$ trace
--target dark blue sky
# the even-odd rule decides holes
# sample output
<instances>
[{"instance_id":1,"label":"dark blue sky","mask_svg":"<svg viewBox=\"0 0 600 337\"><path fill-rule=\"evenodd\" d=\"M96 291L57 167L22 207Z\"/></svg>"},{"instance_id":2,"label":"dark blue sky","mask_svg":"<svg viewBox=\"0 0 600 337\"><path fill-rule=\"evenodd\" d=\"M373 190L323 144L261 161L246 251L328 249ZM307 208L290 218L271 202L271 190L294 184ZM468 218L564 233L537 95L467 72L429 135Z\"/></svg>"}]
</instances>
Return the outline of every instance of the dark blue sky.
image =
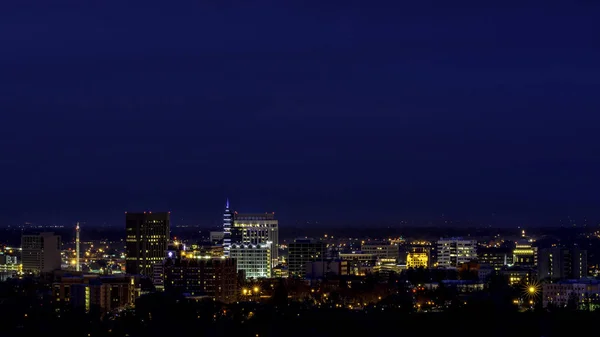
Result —
<instances>
[{"instance_id":1,"label":"dark blue sky","mask_svg":"<svg viewBox=\"0 0 600 337\"><path fill-rule=\"evenodd\" d=\"M495 8L489 2L407 1L146 1L137 6L125 1L3 1L0 7L0 225L25 221L54 222L122 223L123 211L171 209L176 222L215 223L227 196L239 211L276 211L285 226L315 220L327 225L385 225L407 220L417 223L439 222L443 213L447 219L499 225L554 224L565 218L600 220L600 101L600 9L598 1L518 2L519 8L500 1Z\"/></svg>"}]
</instances>

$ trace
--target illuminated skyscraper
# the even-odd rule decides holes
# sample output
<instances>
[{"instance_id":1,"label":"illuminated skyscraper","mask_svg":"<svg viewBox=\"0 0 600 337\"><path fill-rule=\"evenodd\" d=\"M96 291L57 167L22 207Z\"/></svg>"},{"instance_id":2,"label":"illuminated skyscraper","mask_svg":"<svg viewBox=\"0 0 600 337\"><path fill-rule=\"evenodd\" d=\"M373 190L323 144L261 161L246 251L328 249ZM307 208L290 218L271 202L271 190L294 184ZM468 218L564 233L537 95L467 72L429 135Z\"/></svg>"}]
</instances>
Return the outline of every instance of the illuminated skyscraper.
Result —
<instances>
[{"instance_id":1,"label":"illuminated skyscraper","mask_svg":"<svg viewBox=\"0 0 600 337\"><path fill-rule=\"evenodd\" d=\"M170 234L170 212L157 213L147 212L141 213L126 213L126 272L129 274L137 274L149 276L153 276L153 264L163 261L166 256Z\"/></svg>"},{"instance_id":2,"label":"illuminated skyscraper","mask_svg":"<svg viewBox=\"0 0 600 337\"><path fill-rule=\"evenodd\" d=\"M441 268L458 268L464 264L477 259L476 249L477 241L468 239L458 238L441 238L437 243L438 265Z\"/></svg>"},{"instance_id":3,"label":"illuminated skyscraper","mask_svg":"<svg viewBox=\"0 0 600 337\"><path fill-rule=\"evenodd\" d=\"M270 278L272 275L272 268L271 264L272 258L271 241L263 244L232 244L230 251L230 256L236 260L236 265L237 271L243 271L245 278Z\"/></svg>"},{"instance_id":4,"label":"illuminated skyscraper","mask_svg":"<svg viewBox=\"0 0 600 337\"><path fill-rule=\"evenodd\" d=\"M278 259L279 236L278 235L278 222L275 218L274 212L270 213L248 214L239 214L235 211L234 216L233 227L231 231L232 243L247 245L258 245L271 244L271 250L272 266L277 265Z\"/></svg>"},{"instance_id":5,"label":"illuminated skyscraper","mask_svg":"<svg viewBox=\"0 0 600 337\"><path fill-rule=\"evenodd\" d=\"M229 256L232 240L232 231L233 215L230 209L228 198L226 201L225 210L223 216L223 241L224 255Z\"/></svg>"}]
</instances>

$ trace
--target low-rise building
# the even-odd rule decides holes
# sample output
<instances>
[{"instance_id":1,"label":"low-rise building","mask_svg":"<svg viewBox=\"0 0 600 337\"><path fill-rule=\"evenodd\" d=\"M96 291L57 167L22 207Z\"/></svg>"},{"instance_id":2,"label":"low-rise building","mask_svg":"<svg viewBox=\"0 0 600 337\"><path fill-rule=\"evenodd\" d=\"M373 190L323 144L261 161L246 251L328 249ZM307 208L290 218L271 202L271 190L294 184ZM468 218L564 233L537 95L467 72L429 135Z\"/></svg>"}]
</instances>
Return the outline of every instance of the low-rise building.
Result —
<instances>
[{"instance_id":1,"label":"low-rise building","mask_svg":"<svg viewBox=\"0 0 600 337\"><path fill-rule=\"evenodd\" d=\"M164 287L165 291L174 292L194 297L197 296L206 296L225 303L231 303L237 299L237 269L236 260L232 258L209 258L191 259L169 259L165 262L164 271L165 278L164 283Z\"/></svg>"},{"instance_id":2,"label":"low-rise building","mask_svg":"<svg viewBox=\"0 0 600 337\"><path fill-rule=\"evenodd\" d=\"M543 307L546 307L551 304L557 307L566 307L570 302L578 307L584 307L593 305L597 305L600 298L600 281L593 279L579 279L577 280L568 280L555 283L547 283L542 285L542 297Z\"/></svg>"},{"instance_id":3,"label":"low-rise building","mask_svg":"<svg viewBox=\"0 0 600 337\"><path fill-rule=\"evenodd\" d=\"M366 254L370 254L375 256L380 259L392 259L392 258L397 260L399 257L399 246L395 244L391 244L387 242L369 242L361 244L361 251Z\"/></svg>"},{"instance_id":4,"label":"low-rise building","mask_svg":"<svg viewBox=\"0 0 600 337\"><path fill-rule=\"evenodd\" d=\"M427 247L412 247L410 251L407 253L406 262L406 268L429 268L430 259L429 252L430 249Z\"/></svg>"},{"instance_id":5,"label":"low-rise building","mask_svg":"<svg viewBox=\"0 0 600 337\"><path fill-rule=\"evenodd\" d=\"M135 300L140 294L140 288L139 277L122 275L115 276L83 275L63 275L60 279L53 283L52 287L54 300L59 304L65 304L77 309L82 309L86 311L95 310L106 312L135 304Z\"/></svg>"},{"instance_id":6,"label":"low-rise building","mask_svg":"<svg viewBox=\"0 0 600 337\"><path fill-rule=\"evenodd\" d=\"M330 276L336 276L349 275L349 267L348 261L338 260L329 260L325 261L318 261L310 262L306 264L306 278L311 280L320 279L324 279Z\"/></svg>"},{"instance_id":7,"label":"low-rise building","mask_svg":"<svg viewBox=\"0 0 600 337\"><path fill-rule=\"evenodd\" d=\"M514 266L516 267L508 267L502 268L499 273L507 279L510 285L525 284L533 283L532 282L537 279L537 274L536 269Z\"/></svg>"}]
</instances>

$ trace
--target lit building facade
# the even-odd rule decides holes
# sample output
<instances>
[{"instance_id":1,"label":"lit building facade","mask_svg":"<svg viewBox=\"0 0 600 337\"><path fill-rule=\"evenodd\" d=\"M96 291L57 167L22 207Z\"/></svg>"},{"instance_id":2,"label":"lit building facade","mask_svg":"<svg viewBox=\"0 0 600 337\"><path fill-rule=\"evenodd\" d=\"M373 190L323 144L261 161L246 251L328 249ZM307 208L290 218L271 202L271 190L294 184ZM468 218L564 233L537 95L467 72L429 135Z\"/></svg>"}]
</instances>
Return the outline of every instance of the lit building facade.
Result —
<instances>
[{"instance_id":1,"label":"lit building facade","mask_svg":"<svg viewBox=\"0 0 600 337\"><path fill-rule=\"evenodd\" d=\"M225 256L225 251L224 247L219 245L215 246L205 245L193 245L185 251L185 256L189 258L197 258L208 257L219 258Z\"/></svg>"},{"instance_id":2,"label":"lit building facade","mask_svg":"<svg viewBox=\"0 0 600 337\"><path fill-rule=\"evenodd\" d=\"M41 273L46 273L61 269L61 257L60 253L61 249L61 236L49 232L46 232L35 235L23 235L21 238L21 259L23 272L38 275Z\"/></svg>"},{"instance_id":3,"label":"lit building facade","mask_svg":"<svg viewBox=\"0 0 600 337\"><path fill-rule=\"evenodd\" d=\"M148 211L143 213L126 213L126 272L129 274L135 274L144 275L149 277L153 277L153 265L164 260L167 255L168 245L170 237L170 212L154 213Z\"/></svg>"},{"instance_id":4,"label":"lit building facade","mask_svg":"<svg viewBox=\"0 0 600 337\"><path fill-rule=\"evenodd\" d=\"M278 265L278 251L279 243L278 220L275 219L275 213L251 214L240 214L235 211L234 215L231 244L260 245L270 243L271 245L271 267Z\"/></svg>"},{"instance_id":5,"label":"lit building facade","mask_svg":"<svg viewBox=\"0 0 600 337\"><path fill-rule=\"evenodd\" d=\"M586 277L588 272L587 259L587 251L577 248L552 247L554 248L543 249L539 251L538 272L538 277L543 280L546 279L552 280L569 279L580 279Z\"/></svg>"},{"instance_id":6,"label":"lit building facade","mask_svg":"<svg viewBox=\"0 0 600 337\"><path fill-rule=\"evenodd\" d=\"M513 258L513 254L508 248L492 247L477 247L477 259L480 264L484 265L488 265L497 271L508 265L512 265Z\"/></svg>"},{"instance_id":7,"label":"lit building facade","mask_svg":"<svg viewBox=\"0 0 600 337\"><path fill-rule=\"evenodd\" d=\"M231 247L232 241L232 236L233 214L230 208L229 199L227 199L225 209L223 215L223 235L222 239L224 251L224 254L227 258L229 255L229 251ZM212 234L210 239L213 240Z\"/></svg>"},{"instance_id":8,"label":"lit building facade","mask_svg":"<svg viewBox=\"0 0 600 337\"><path fill-rule=\"evenodd\" d=\"M232 244L230 248L230 258L236 259L236 265L237 271L243 272L245 278L249 279L250 278L256 279L257 278L270 278L272 275L272 259L271 255L272 249L272 244L269 242L262 244Z\"/></svg>"},{"instance_id":9,"label":"lit building facade","mask_svg":"<svg viewBox=\"0 0 600 337\"><path fill-rule=\"evenodd\" d=\"M516 266L511 267L505 267L500 270L499 273L501 275L507 280L510 285L516 285L525 283L528 284L533 282L537 277L536 269Z\"/></svg>"},{"instance_id":10,"label":"lit building facade","mask_svg":"<svg viewBox=\"0 0 600 337\"><path fill-rule=\"evenodd\" d=\"M135 300L140 294L140 288L139 283L136 277L123 275L113 276L86 275L84 276L71 276L63 277L57 282L53 283L53 295L54 299L57 303L70 306L77 309L83 309L87 311L94 309L106 312L135 304Z\"/></svg>"},{"instance_id":11,"label":"lit building facade","mask_svg":"<svg viewBox=\"0 0 600 337\"><path fill-rule=\"evenodd\" d=\"M514 251L513 249L513 262L512 260L514 266L527 267L533 267L537 266L537 247L533 247L531 243L525 240L517 241Z\"/></svg>"},{"instance_id":12,"label":"lit building facade","mask_svg":"<svg viewBox=\"0 0 600 337\"><path fill-rule=\"evenodd\" d=\"M562 281L554 283L544 283L542 286L542 304L544 308L551 304L560 308L566 307L569 303L569 301L574 301L576 306L581 309L589 309L593 306L597 307L598 300L600 299L600 284L598 280L571 280L567 281Z\"/></svg>"},{"instance_id":13,"label":"lit building facade","mask_svg":"<svg viewBox=\"0 0 600 337\"><path fill-rule=\"evenodd\" d=\"M339 256L340 260L347 261L349 275L364 276L370 272L376 266L377 258L374 254L367 254L360 251L356 252L348 253L340 253Z\"/></svg>"},{"instance_id":14,"label":"lit building facade","mask_svg":"<svg viewBox=\"0 0 600 337\"><path fill-rule=\"evenodd\" d=\"M237 267L236 260L231 258L212 258L177 259L168 259L165 263L165 276L164 287L165 291L170 291L193 296L207 296L219 301L226 303L231 303L237 299Z\"/></svg>"},{"instance_id":15,"label":"lit building facade","mask_svg":"<svg viewBox=\"0 0 600 337\"><path fill-rule=\"evenodd\" d=\"M459 268L462 264L467 263L477 258L476 250L477 240L469 240L461 238L443 238L437 241L437 251L438 267L443 268Z\"/></svg>"},{"instance_id":16,"label":"lit building facade","mask_svg":"<svg viewBox=\"0 0 600 337\"><path fill-rule=\"evenodd\" d=\"M306 274L306 267L309 262L322 261L325 259L327 251L325 243L312 239L296 239L294 242L289 244L288 249L288 259L289 277L300 278L305 278Z\"/></svg>"},{"instance_id":17,"label":"lit building facade","mask_svg":"<svg viewBox=\"0 0 600 337\"><path fill-rule=\"evenodd\" d=\"M399 259L399 246L394 244L384 243L366 243L361 245L361 251L366 254L372 254L378 258L385 259Z\"/></svg>"},{"instance_id":18,"label":"lit building facade","mask_svg":"<svg viewBox=\"0 0 600 337\"><path fill-rule=\"evenodd\" d=\"M423 247L414 247L407 253L406 262L406 268L429 268L429 250Z\"/></svg>"}]
</instances>

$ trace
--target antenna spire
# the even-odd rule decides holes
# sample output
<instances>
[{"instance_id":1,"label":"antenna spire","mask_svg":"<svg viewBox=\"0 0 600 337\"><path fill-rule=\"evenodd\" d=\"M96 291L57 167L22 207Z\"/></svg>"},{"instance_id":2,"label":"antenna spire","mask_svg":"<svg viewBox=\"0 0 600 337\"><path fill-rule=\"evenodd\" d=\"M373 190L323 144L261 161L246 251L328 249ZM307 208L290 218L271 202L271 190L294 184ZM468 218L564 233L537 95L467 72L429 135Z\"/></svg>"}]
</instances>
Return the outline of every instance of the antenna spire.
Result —
<instances>
[{"instance_id":1,"label":"antenna spire","mask_svg":"<svg viewBox=\"0 0 600 337\"><path fill-rule=\"evenodd\" d=\"M76 271L80 271L80 227L79 222L77 222L76 227Z\"/></svg>"}]
</instances>

